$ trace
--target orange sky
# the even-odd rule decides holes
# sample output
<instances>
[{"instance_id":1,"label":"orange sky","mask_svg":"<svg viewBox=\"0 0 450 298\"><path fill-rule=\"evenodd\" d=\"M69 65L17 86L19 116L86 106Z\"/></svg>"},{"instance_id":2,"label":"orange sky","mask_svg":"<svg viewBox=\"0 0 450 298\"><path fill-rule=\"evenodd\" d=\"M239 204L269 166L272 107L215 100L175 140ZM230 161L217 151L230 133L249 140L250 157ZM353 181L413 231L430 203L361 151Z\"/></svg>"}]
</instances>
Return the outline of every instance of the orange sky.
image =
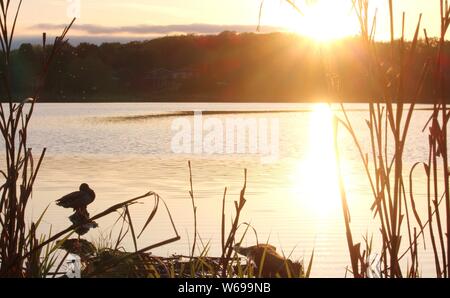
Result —
<instances>
[{"instance_id":1,"label":"orange sky","mask_svg":"<svg viewBox=\"0 0 450 298\"><path fill-rule=\"evenodd\" d=\"M71 35L120 37L127 36L152 37L176 33L212 33L216 31L238 29L235 31L255 31L258 20L260 0L92 0L25 0L19 22L18 34L24 36L39 35L43 30L54 34L61 25L70 21L69 12L79 12L80 18L76 21L77 26L72 30ZM262 25L270 26L269 31L278 30L288 30L307 35L319 35L324 38L331 38L336 35L351 35L359 33L351 9L350 0L299 0L295 1L306 14L302 17L283 0L265 0L261 21ZM407 15L406 24L408 36L412 36L419 13L424 13L423 24L432 36L439 32L439 0L394 0L397 26L401 24L401 15L404 10ZM371 0L373 9L378 8L379 18L377 29L379 39L386 39L389 35L389 27L387 5L389 0ZM170 25L183 25L176 27L166 27ZM192 24L203 24L203 26L196 26Z\"/></svg>"}]
</instances>

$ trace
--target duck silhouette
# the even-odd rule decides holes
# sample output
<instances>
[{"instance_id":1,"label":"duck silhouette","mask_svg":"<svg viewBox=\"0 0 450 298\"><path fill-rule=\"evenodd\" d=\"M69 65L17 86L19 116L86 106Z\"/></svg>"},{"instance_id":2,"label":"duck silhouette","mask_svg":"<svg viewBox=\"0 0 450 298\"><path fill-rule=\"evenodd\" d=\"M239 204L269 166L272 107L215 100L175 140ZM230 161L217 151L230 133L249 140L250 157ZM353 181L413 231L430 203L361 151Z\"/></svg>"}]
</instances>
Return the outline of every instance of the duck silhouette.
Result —
<instances>
[{"instance_id":1,"label":"duck silhouette","mask_svg":"<svg viewBox=\"0 0 450 298\"><path fill-rule=\"evenodd\" d=\"M292 261L283 257L276 252L276 247L268 244L257 244L259 245L248 247L242 247L239 245L235 245L234 249L237 253L247 257L250 262L256 269L257 275L259 271L259 266L262 266L261 273L261 277L266 278L270 278L279 277L283 278L290 277L299 277L303 275L303 266L301 263Z\"/></svg>"},{"instance_id":2,"label":"duck silhouette","mask_svg":"<svg viewBox=\"0 0 450 298\"><path fill-rule=\"evenodd\" d=\"M66 195L56 201L56 204L64 208L71 208L75 211L84 211L88 205L92 203L95 199L95 192L90 188L88 184L84 183L80 185L79 190Z\"/></svg>"},{"instance_id":3,"label":"duck silhouette","mask_svg":"<svg viewBox=\"0 0 450 298\"><path fill-rule=\"evenodd\" d=\"M81 236L89 232L90 229L98 227L98 224L90 219L90 216L87 210L87 206L92 203L95 199L95 192L90 188L88 184L84 183L80 185L79 190L66 195L56 201L56 204L64 208L71 208L75 211L69 218L73 225L77 226L75 232L80 236Z\"/></svg>"}]
</instances>

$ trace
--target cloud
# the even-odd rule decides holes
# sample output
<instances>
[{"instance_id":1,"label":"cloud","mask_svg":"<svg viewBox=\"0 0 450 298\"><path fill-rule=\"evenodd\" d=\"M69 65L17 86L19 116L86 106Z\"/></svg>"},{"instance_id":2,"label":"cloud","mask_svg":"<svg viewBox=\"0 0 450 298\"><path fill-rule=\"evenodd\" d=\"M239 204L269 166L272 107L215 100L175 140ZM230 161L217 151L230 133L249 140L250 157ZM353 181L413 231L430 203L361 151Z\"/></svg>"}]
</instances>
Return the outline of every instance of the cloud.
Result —
<instances>
[{"instance_id":1,"label":"cloud","mask_svg":"<svg viewBox=\"0 0 450 298\"><path fill-rule=\"evenodd\" d=\"M204 24L192 24L170 25L147 25L125 26L114 27L112 26L106 26L90 24L79 24L74 26L72 30L76 30L76 31L94 35L117 34L144 35L150 34L153 35L159 35L177 33L183 33L188 34L192 33L201 34L214 34L225 31L248 32L255 32L258 26L254 25L226 25ZM54 30L61 30L65 25L55 24L43 23L32 26L30 29L47 31ZM260 31L265 32L284 31L283 28L270 26L261 26Z\"/></svg>"}]
</instances>

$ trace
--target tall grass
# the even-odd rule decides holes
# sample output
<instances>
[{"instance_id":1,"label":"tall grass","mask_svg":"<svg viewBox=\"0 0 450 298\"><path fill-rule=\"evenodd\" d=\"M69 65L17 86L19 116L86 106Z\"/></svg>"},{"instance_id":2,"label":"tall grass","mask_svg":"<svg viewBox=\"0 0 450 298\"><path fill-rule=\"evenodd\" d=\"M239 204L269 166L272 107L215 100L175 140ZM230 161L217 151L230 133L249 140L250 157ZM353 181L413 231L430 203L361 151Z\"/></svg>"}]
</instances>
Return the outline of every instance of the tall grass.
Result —
<instances>
[{"instance_id":1,"label":"tall grass","mask_svg":"<svg viewBox=\"0 0 450 298\"><path fill-rule=\"evenodd\" d=\"M261 277L288 277L292 278L309 277L313 266L314 252L312 253L306 272L302 263L294 262L284 255L275 257L271 255L266 256L266 250L264 245L256 254L263 252L262 256L255 265L250 259L243 260L239 257L236 248L243 242L249 231L253 231L256 241L256 246L260 245L257 232L253 226L246 222L242 222L242 213L247 201L245 197L247 188L247 169L244 170L244 183L239 195L239 199L234 201L234 214L231 220L231 225L227 232L227 227L225 223L226 213L227 188L224 189L222 200L221 223L221 246L222 252L220 257L210 257L208 254L210 247L209 242L205 245L199 234L197 227L197 209L194 198L193 176L191 162L188 162L190 187L189 194L192 203L192 207L194 218L194 243L191 249L191 253L189 257L183 256L177 256L168 260L172 264L168 267L176 267L171 276L176 277L212 277L231 278L238 277L242 278ZM201 253L197 256L194 255L194 251L198 249ZM183 262L182 259L187 259L187 262ZM167 259L162 258L163 261L167 261ZM256 265L257 270L256 272L254 266ZM298 267L301 270L294 270Z\"/></svg>"},{"instance_id":2,"label":"tall grass","mask_svg":"<svg viewBox=\"0 0 450 298\"><path fill-rule=\"evenodd\" d=\"M0 130L5 147L5 164L0 171L4 181L0 188L1 195L0 200L0 224L1 228L0 243L0 277L21 277L32 274L34 265L37 261L39 249L36 235L37 223L27 227L25 220L26 210L30 200L34 184L46 152L45 148L35 156L32 149L28 147L28 127L33 114L35 104L38 100L42 89L51 63L61 47L65 42L66 35L73 22L65 28L60 36L56 37L53 44L44 56L43 67L35 85L35 88L29 99L18 101L12 97L10 80L12 67L10 58L14 35L22 1L10 1L0 0L0 21L1 69L0 78L1 82L0 125ZM46 49L46 35L43 34L43 45ZM28 270L24 270L24 261L28 262Z\"/></svg>"},{"instance_id":3,"label":"tall grass","mask_svg":"<svg viewBox=\"0 0 450 298\"><path fill-rule=\"evenodd\" d=\"M438 51L434 66L431 73L436 80L435 92L437 100L434 104L429 129L429 156L428 163L424 163L425 170L427 175L428 218L428 222L435 260L436 276L450 278L450 194L449 175L448 136L447 126L450 118L450 114L447 105L447 100L448 88L445 83L445 59L443 52L446 43L445 39L450 23L450 6L447 1L440 0L440 8L441 30L438 45ZM442 215L440 210L441 194L443 192L442 197L445 202L444 211ZM443 181L444 186L437 184L441 177ZM433 230L433 224L437 230ZM439 163L442 165L439 169Z\"/></svg>"},{"instance_id":4,"label":"tall grass","mask_svg":"<svg viewBox=\"0 0 450 298\"><path fill-rule=\"evenodd\" d=\"M377 55L375 39L377 16L370 16L370 0L353 0L354 10L360 23L361 35L367 59L367 71L372 81L371 85L375 97L369 105L369 114L366 122L368 130L369 148L364 148L342 103L342 117L335 117L335 137L337 141L340 126L344 127L353 139L362 161L373 197L372 210L378 221L379 238L381 242L380 277L420 277L418 250L418 241L428 227L434 254L437 277L448 277L450 261L448 232L450 231L450 199L448 175L447 126L449 115L446 105L442 50L445 43L445 37L450 21L450 8L447 1L440 0L441 31L437 53L437 57L430 57L423 66L421 74L417 75L409 67L417 52L421 30L421 16L420 16L411 42L405 42L405 13L402 17L401 38L396 41L395 34L393 0L386 0L389 10L391 56L387 67L382 58ZM429 124L429 160L422 163L427 177L428 214L426 219L421 219L416 208L417 202L414 195L412 177L419 163L410 168L409 180L404 178L404 153L411 121L415 110L415 102L421 95L425 83L431 74L437 79L434 87L437 98ZM342 204L353 277L367 277L369 266L367 258L373 246L365 239L365 249L360 243L356 243L351 228L351 218L343 179L338 165ZM406 84L417 86L414 95L406 92ZM442 215L439 207L441 195L445 202L445 211ZM335 147L337 160L340 161L339 147L336 140ZM401 259L408 258L406 269L401 264ZM430 46L426 31L424 31L426 46ZM339 89L333 88L338 97Z\"/></svg>"}]
</instances>

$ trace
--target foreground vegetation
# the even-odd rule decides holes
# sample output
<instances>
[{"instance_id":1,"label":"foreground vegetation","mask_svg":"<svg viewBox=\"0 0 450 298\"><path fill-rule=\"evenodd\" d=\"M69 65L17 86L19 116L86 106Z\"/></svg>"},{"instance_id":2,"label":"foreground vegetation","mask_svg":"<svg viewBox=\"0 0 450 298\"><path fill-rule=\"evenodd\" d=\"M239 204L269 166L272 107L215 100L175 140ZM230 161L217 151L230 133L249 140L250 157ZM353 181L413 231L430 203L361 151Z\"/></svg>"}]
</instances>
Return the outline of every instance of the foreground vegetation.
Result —
<instances>
[{"instance_id":1,"label":"foreground vegetation","mask_svg":"<svg viewBox=\"0 0 450 298\"><path fill-rule=\"evenodd\" d=\"M375 266L379 277L420 277L422 268L418 247L420 242L427 246L431 243L433 253L436 276L448 278L450 274L450 201L448 139L447 127L450 114L447 106L448 94L448 72L445 67L447 45L445 40L450 21L450 7L447 1L440 0L441 34L436 46L438 51L429 54L425 60L417 59L420 54L421 14L411 43L405 43L404 27L406 15L402 15L402 28L394 28L396 15L393 9L393 0L387 1L390 13L391 51L389 65L386 69L385 58L376 49L375 37L377 16L370 15L370 0L354 0L355 11L360 22L363 42L365 46L366 68L371 80L371 86L378 95L369 106L366 134L370 136L370 148L363 148L343 104L342 107L343 116L335 119L336 156L339 161L338 132L341 127L352 136L366 172L370 189L373 194L372 211L376 219L380 242L376 252L371 238L366 237L362 243L357 241L351 227L351 211L348 207L344 181L339 170L342 205L351 264L350 270L354 277L367 277L370 272L369 267ZM403 158L407 148L408 131L416 105L415 99L427 94L427 88L431 88L434 100L432 113L424 128L428 130L429 156L428 161L419 161L410 169L405 168ZM416 192L413 183L413 176L421 167L425 174L427 188L421 191L426 192L428 213L424 218L420 216L416 208L419 203L415 196ZM330 84L337 96L341 96L338 84ZM375 254L379 256L378 264L372 264L370 258ZM399 41L393 40L396 30L402 33ZM424 29L423 34L428 45L430 42ZM410 172L408 180L404 178L405 170ZM334 66L330 64L328 69L332 74ZM415 67L417 63L422 63L421 67ZM426 82L433 82L429 87ZM415 93L410 93L412 87Z\"/></svg>"}]
</instances>

